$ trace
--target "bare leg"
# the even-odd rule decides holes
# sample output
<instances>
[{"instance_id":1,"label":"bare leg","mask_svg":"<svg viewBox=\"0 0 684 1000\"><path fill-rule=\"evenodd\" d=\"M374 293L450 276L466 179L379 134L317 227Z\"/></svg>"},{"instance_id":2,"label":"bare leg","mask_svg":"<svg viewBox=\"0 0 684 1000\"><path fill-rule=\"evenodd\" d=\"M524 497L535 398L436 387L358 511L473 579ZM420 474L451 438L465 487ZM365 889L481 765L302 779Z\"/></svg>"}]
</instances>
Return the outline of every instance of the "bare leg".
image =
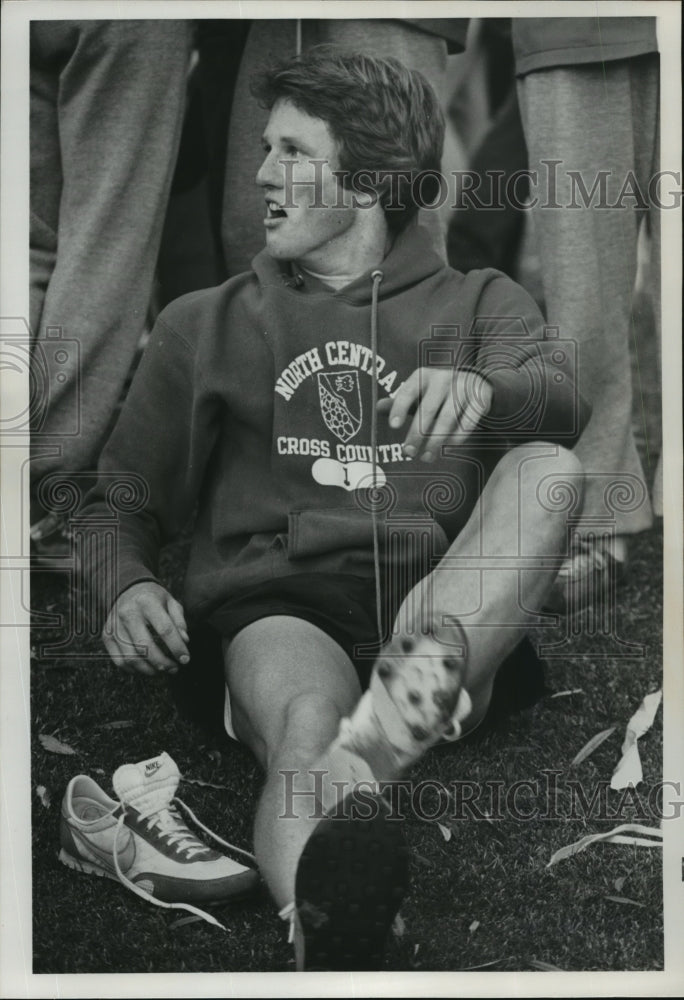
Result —
<instances>
[{"instance_id":1,"label":"bare leg","mask_svg":"<svg viewBox=\"0 0 684 1000\"><path fill-rule=\"evenodd\" d=\"M474 706L466 724L469 728L479 723L489 704L495 674L503 659L514 649L541 608L555 578L567 545L567 505L553 501L559 489L567 498L570 492L576 494L573 505L580 506L583 480L580 462L571 451L551 445L536 444L514 448L498 463L466 525L439 566L427 579L423 594L434 618L435 610L445 626L453 616L461 623L467 641L468 657L466 686ZM402 624L403 607L397 621Z\"/></svg>"},{"instance_id":2,"label":"bare leg","mask_svg":"<svg viewBox=\"0 0 684 1000\"><path fill-rule=\"evenodd\" d=\"M314 795L314 781L309 770L337 732L341 717L351 713L362 692L353 665L339 645L317 627L296 617L277 616L262 619L243 629L226 648L224 655L226 680L229 688L236 735L255 752L267 775L255 822L255 852L259 868L279 908L293 902L296 865L304 845L323 815ZM297 794L286 795L287 781ZM298 772L287 778L282 772Z\"/></svg>"},{"instance_id":3,"label":"bare leg","mask_svg":"<svg viewBox=\"0 0 684 1000\"><path fill-rule=\"evenodd\" d=\"M572 505L578 509L582 492L582 470L574 454L557 446L537 443L512 449L497 465L464 528L438 566L405 598L395 622L395 633L376 663L370 688L321 761L335 761L341 749L361 755L376 773L380 765L384 777L394 776L443 736L452 737L479 724L488 706L497 669L508 653L518 644L553 583L566 547L567 505L559 502L559 495L573 496Z\"/></svg>"}]
</instances>

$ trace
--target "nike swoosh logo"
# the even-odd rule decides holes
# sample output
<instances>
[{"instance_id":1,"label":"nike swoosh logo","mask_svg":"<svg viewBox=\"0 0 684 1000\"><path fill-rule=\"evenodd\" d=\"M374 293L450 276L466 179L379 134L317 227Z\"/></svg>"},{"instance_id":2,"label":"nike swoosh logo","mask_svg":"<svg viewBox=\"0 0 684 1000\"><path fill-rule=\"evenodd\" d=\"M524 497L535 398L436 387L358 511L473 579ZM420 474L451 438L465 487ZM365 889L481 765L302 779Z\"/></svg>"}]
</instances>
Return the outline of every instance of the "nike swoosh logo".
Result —
<instances>
[{"instance_id":1,"label":"nike swoosh logo","mask_svg":"<svg viewBox=\"0 0 684 1000\"><path fill-rule=\"evenodd\" d=\"M86 854L92 855L94 860L98 861L111 872L115 873L116 869L112 853L98 847L79 832L78 828L71 826L71 832ZM125 873L131 868L135 860L136 852L134 836L130 835L126 846L118 851L118 860L120 869Z\"/></svg>"}]
</instances>

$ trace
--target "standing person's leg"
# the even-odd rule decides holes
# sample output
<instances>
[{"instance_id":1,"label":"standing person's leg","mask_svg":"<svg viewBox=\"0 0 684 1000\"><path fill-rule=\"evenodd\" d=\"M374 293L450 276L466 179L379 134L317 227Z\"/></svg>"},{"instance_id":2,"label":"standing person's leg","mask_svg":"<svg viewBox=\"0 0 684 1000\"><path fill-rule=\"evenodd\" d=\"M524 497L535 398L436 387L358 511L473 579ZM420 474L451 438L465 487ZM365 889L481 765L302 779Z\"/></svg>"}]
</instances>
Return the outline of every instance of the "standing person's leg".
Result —
<instances>
[{"instance_id":1,"label":"standing person's leg","mask_svg":"<svg viewBox=\"0 0 684 1000\"><path fill-rule=\"evenodd\" d=\"M591 531L591 518L607 516L604 498L608 478L632 477L631 483L643 483L643 471L632 432L632 386L629 345L631 317L630 308L636 269L637 215L633 198L627 195L613 208L635 163L632 99L628 60L618 62L533 72L519 81L519 95L531 169L538 172L539 184L532 193L539 199L534 211L548 321L559 326L561 338L574 340L579 346L580 389L593 405L593 414L575 450L587 473L584 521L579 532ZM614 512L616 536L624 536L648 529L653 518L644 486L644 503ZM555 175L555 186L547 186L546 177Z\"/></svg>"},{"instance_id":2,"label":"standing person's leg","mask_svg":"<svg viewBox=\"0 0 684 1000\"><path fill-rule=\"evenodd\" d=\"M661 373L662 310L661 241L661 223L659 207L649 195L652 190L652 180L660 170L660 154L659 85L660 65L659 56L655 54L630 61L629 65L635 152L635 168L639 187L648 199L648 234L649 258L647 270L649 277L648 289L655 327L655 348L658 352L656 370ZM663 516L662 452L657 458L658 440L647 433L647 424L644 418L644 433L646 444L645 462L647 480L652 483L652 502L655 515ZM637 339L638 326L633 323L634 334L632 346L637 358L637 371L641 373L643 352L654 350L651 343L642 346ZM653 361L643 366L648 370L653 368ZM641 387L637 384L636 391L640 393ZM662 443L662 427L659 436Z\"/></svg>"},{"instance_id":3,"label":"standing person's leg","mask_svg":"<svg viewBox=\"0 0 684 1000\"><path fill-rule=\"evenodd\" d=\"M32 315L35 371L39 386L49 383L47 406L33 434L32 484L50 472L88 470L94 468L145 324L162 226L181 128L191 31L188 21L115 21L35 22L32 26L32 62L35 74L31 145L32 233L37 242L32 248ZM74 342L61 352L45 332L59 328L65 340Z\"/></svg>"}]
</instances>

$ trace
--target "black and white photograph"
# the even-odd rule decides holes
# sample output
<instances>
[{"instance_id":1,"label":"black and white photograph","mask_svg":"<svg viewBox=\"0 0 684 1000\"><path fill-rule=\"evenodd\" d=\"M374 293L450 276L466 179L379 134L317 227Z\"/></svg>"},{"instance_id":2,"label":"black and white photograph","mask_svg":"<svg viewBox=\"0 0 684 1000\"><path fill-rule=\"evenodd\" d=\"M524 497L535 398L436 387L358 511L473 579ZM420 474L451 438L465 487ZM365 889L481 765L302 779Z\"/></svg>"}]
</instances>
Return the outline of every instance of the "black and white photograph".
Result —
<instances>
[{"instance_id":1,"label":"black and white photograph","mask_svg":"<svg viewBox=\"0 0 684 1000\"><path fill-rule=\"evenodd\" d=\"M684 987L684 687L682 496L681 10L676 2L302 2L5 0L2 7L2 256L0 327L0 458L2 469L0 740L0 996L678 996Z\"/></svg>"}]
</instances>

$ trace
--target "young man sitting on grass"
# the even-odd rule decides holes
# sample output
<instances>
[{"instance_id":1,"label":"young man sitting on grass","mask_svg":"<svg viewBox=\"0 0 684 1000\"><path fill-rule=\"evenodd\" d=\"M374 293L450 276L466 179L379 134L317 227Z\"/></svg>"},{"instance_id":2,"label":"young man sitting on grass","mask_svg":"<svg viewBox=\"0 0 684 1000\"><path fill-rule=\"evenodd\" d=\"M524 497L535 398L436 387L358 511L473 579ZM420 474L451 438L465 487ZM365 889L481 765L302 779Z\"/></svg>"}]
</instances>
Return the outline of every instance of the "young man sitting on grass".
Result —
<instances>
[{"instance_id":1,"label":"young man sitting on grass","mask_svg":"<svg viewBox=\"0 0 684 1000\"><path fill-rule=\"evenodd\" d=\"M363 969L379 967L383 942L407 882L400 823L390 817L375 783L393 779L436 742L475 728L487 710L497 669L542 607L567 548L566 510L558 491L581 492L581 470L570 450L588 416L574 388L571 351L557 340L543 340L543 319L528 294L492 269L462 275L441 263L416 219L419 203L437 199L444 124L436 96L422 76L396 62L320 47L266 74L258 94L270 109L257 183L263 191L266 248L255 258L252 271L170 304L160 317L100 466L103 473L137 472L150 488L144 510L120 516L117 593L103 635L113 662L151 676L172 672L188 662L188 623L207 622L223 635L227 731L251 747L266 772L254 833L257 863L281 913L293 919L298 968ZM156 581L159 546L178 535L196 505L197 513L182 606ZM105 509L104 484L91 499L93 516ZM363 802L352 793L358 781L367 781Z\"/></svg>"}]
</instances>

